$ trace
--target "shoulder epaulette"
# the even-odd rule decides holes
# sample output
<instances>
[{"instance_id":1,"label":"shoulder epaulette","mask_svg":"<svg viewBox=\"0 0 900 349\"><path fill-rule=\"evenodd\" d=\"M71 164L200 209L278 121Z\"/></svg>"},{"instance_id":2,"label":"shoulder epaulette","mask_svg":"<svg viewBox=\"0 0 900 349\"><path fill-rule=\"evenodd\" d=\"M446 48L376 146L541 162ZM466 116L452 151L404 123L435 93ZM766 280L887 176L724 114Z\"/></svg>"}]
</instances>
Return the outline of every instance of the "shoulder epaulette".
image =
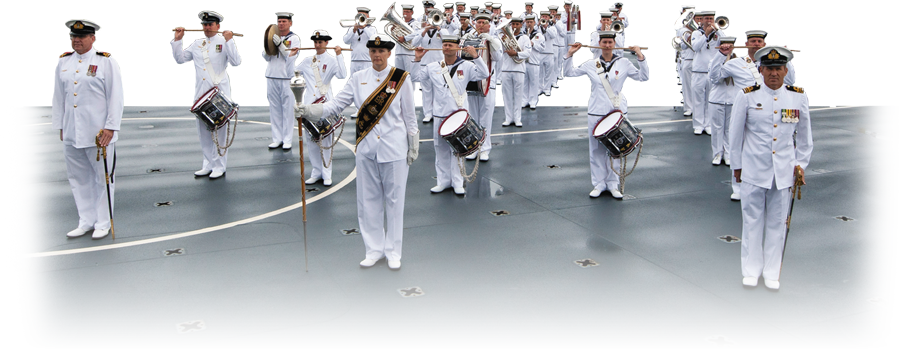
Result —
<instances>
[{"instance_id":1,"label":"shoulder epaulette","mask_svg":"<svg viewBox=\"0 0 900 349\"><path fill-rule=\"evenodd\" d=\"M111 54L107 52L96 51L96 54L100 56L109 57L111 56Z\"/></svg>"},{"instance_id":2,"label":"shoulder epaulette","mask_svg":"<svg viewBox=\"0 0 900 349\"><path fill-rule=\"evenodd\" d=\"M804 93L804 92L803 88L795 86L788 85L786 88L787 90L799 93Z\"/></svg>"},{"instance_id":3,"label":"shoulder epaulette","mask_svg":"<svg viewBox=\"0 0 900 349\"><path fill-rule=\"evenodd\" d=\"M748 93L758 90L761 88L760 85L756 84L756 85L744 88L743 91L745 94Z\"/></svg>"},{"instance_id":4,"label":"shoulder epaulette","mask_svg":"<svg viewBox=\"0 0 900 349\"><path fill-rule=\"evenodd\" d=\"M72 55L74 52L74 51L72 52L66 52L59 56L61 58Z\"/></svg>"}]
</instances>

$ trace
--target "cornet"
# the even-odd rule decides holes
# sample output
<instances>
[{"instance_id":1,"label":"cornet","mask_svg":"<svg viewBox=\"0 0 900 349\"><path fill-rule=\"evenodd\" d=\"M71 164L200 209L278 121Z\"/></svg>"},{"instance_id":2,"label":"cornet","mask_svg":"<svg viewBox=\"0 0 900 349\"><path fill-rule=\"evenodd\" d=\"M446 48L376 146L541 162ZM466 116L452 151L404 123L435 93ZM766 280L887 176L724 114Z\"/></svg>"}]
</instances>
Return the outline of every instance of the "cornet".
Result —
<instances>
[{"instance_id":1,"label":"cornet","mask_svg":"<svg viewBox=\"0 0 900 349\"><path fill-rule=\"evenodd\" d=\"M431 26L437 26L439 27L443 25L446 19L443 12L435 9L430 11L427 15L426 19L426 23Z\"/></svg>"},{"instance_id":2,"label":"cornet","mask_svg":"<svg viewBox=\"0 0 900 349\"><path fill-rule=\"evenodd\" d=\"M715 19L713 24L713 28L717 30L722 30L726 29L729 25L730 21L729 21L728 17L722 16L720 16Z\"/></svg>"},{"instance_id":3,"label":"cornet","mask_svg":"<svg viewBox=\"0 0 900 349\"><path fill-rule=\"evenodd\" d=\"M370 25L375 22L376 18L370 18L365 15L359 12L352 20L348 19L340 20L339 23L341 27L347 28L357 26L365 26Z\"/></svg>"},{"instance_id":4,"label":"cornet","mask_svg":"<svg viewBox=\"0 0 900 349\"><path fill-rule=\"evenodd\" d=\"M613 31L619 33L623 31L624 29L624 24L622 21L616 20L611 23L610 28Z\"/></svg>"}]
</instances>

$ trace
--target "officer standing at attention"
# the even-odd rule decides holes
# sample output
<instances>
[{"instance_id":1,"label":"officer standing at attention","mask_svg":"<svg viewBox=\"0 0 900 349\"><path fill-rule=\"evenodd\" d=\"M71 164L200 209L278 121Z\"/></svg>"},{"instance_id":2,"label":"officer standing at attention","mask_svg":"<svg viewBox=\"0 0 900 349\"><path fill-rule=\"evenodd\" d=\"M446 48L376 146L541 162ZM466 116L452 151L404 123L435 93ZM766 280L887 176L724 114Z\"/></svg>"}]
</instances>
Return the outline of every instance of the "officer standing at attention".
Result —
<instances>
[{"instance_id":1,"label":"officer standing at attention","mask_svg":"<svg viewBox=\"0 0 900 349\"><path fill-rule=\"evenodd\" d=\"M813 147L809 112L808 99L802 88L783 84L788 71L787 64L793 56L790 51L781 47L768 46L757 51L754 57L760 62L760 72L765 83L742 89L734 103L730 133L733 138L731 144L732 168L735 179L741 186L742 233L741 252L742 283L746 286L756 286L760 275L764 277L766 288L780 289L780 275L785 239L786 223L791 197L790 189L796 180L805 185L804 172L809 163Z\"/></svg>"},{"instance_id":2,"label":"officer standing at attention","mask_svg":"<svg viewBox=\"0 0 900 349\"><path fill-rule=\"evenodd\" d=\"M267 146L270 150L281 147L285 150L291 149L294 132L294 119L293 114L294 96L290 88L290 81L293 76L293 66L298 56L296 51L300 46L300 38L291 31L292 19L293 14L288 12L276 12L278 33L274 35L272 39L278 49L277 55L271 56L263 51L262 56L267 62L266 76L267 80L267 96L269 104L270 118L273 142Z\"/></svg>"},{"instance_id":3,"label":"officer standing at attention","mask_svg":"<svg viewBox=\"0 0 900 349\"><path fill-rule=\"evenodd\" d=\"M67 52L61 55L55 73L55 83L52 104L52 128L60 130L60 139L63 143L68 179L74 196L79 218L78 226L67 234L68 237L78 237L93 229L93 239L99 239L108 235L111 225L109 205L114 197L115 144L117 140L124 108L122 80L117 62L108 53L95 50L92 45L96 40L95 33L101 26L86 20L70 20L65 24L70 30L70 39L74 52ZM97 161L99 152L97 145L98 131L100 146L106 147L108 154L112 154L113 161L106 162L108 167L104 169L104 161ZM105 174L110 173L109 199L105 196L106 185Z\"/></svg>"}]
</instances>

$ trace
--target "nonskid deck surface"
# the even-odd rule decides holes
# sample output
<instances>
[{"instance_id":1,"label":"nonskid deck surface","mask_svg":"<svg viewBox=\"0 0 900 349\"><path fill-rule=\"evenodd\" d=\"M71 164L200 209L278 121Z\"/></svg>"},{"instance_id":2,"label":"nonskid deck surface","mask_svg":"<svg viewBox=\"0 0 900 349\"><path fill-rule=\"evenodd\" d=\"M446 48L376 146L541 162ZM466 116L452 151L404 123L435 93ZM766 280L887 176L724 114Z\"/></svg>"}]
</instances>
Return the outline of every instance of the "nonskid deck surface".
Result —
<instances>
[{"instance_id":1,"label":"nonskid deck surface","mask_svg":"<svg viewBox=\"0 0 900 349\"><path fill-rule=\"evenodd\" d=\"M308 185L307 231L309 271L305 272L297 138L291 151L268 150L270 131L266 107L242 107L225 177L214 181L192 177L202 162L195 118L183 107L127 107L117 145L115 240L68 239L64 234L78 223L57 132L49 128L48 108L33 109L34 156L40 213L29 259L41 284L41 331L55 336L44 341L184 345L203 343L346 343L391 333L424 347L457 343L600 343L640 346L662 343L692 347L749 347L761 344L864 344L882 337L864 323L881 315L878 293L868 286L866 245L871 217L863 177L871 173L872 157L847 146L873 143L871 108L813 108L812 115L815 147L802 200L796 203L779 292L761 286L746 290L740 283L740 203L730 201L729 167L711 165L710 137L693 135L690 120L671 107L632 107L627 116L644 133L644 148L635 172L625 179L625 200L614 200L608 193L589 199L588 133L585 107L542 107L522 110L524 127L501 127L503 108L495 109L490 162L482 163L465 196L429 193L435 182L432 124L420 124L422 142L419 159L411 166L407 188L402 270L390 271L383 260L368 270L357 265L365 257L357 220L353 143L356 123L349 119L333 159L334 186Z\"/></svg>"}]
</instances>

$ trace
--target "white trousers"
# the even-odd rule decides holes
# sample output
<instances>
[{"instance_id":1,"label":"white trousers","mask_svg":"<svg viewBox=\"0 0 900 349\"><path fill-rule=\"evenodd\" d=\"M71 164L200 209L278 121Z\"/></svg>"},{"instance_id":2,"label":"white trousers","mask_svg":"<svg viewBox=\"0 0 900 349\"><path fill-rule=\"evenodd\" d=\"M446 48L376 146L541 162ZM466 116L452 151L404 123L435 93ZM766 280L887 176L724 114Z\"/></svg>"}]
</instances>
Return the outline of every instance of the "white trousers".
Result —
<instances>
[{"instance_id":1,"label":"white trousers","mask_svg":"<svg viewBox=\"0 0 900 349\"><path fill-rule=\"evenodd\" d=\"M468 95L468 99L469 111L470 115L478 124L484 128L485 136L480 148L483 154L489 154L492 147L491 142L491 134L495 104L496 90L491 87L487 96L484 97Z\"/></svg>"},{"instance_id":2,"label":"white trousers","mask_svg":"<svg viewBox=\"0 0 900 349\"><path fill-rule=\"evenodd\" d=\"M745 182L741 183L742 234L741 249L741 261L742 273L744 277L757 277L761 275L768 280L779 280L783 252L785 241L786 221L789 208L791 194L789 189L777 190L773 180L772 189L765 189Z\"/></svg>"},{"instance_id":3,"label":"white trousers","mask_svg":"<svg viewBox=\"0 0 900 349\"><path fill-rule=\"evenodd\" d=\"M373 259L380 259L383 255L389 260L401 260L405 194L409 169L405 159L391 162L383 163L359 155L356 156L357 176L356 180L358 219L366 251L366 258Z\"/></svg>"},{"instance_id":4,"label":"white trousers","mask_svg":"<svg viewBox=\"0 0 900 349\"><path fill-rule=\"evenodd\" d=\"M551 89L552 83L556 81L556 75L553 75L553 67L556 66L556 54L540 54L543 58L541 62L540 68L541 74L541 87L539 93L542 92L546 94L551 93Z\"/></svg>"},{"instance_id":5,"label":"white trousers","mask_svg":"<svg viewBox=\"0 0 900 349\"><path fill-rule=\"evenodd\" d=\"M109 202L106 193L106 184L104 162L101 154L100 161L97 161L97 147L77 148L71 145L64 145L64 154L67 171L67 176L74 196L79 218L78 227L87 231L94 229L110 229ZM115 152L115 143L110 143L107 147L107 169L112 177L109 186L111 200L113 204L115 190L114 177L112 172Z\"/></svg>"},{"instance_id":6,"label":"white trousers","mask_svg":"<svg viewBox=\"0 0 900 349\"><path fill-rule=\"evenodd\" d=\"M534 65L526 63L526 73L523 92L525 92L525 98L523 98L523 106L527 104L532 107L536 107L538 102L538 96L541 91L541 85L542 81L541 72L541 67L538 63Z\"/></svg>"},{"instance_id":7,"label":"white trousers","mask_svg":"<svg viewBox=\"0 0 900 349\"><path fill-rule=\"evenodd\" d=\"M410 64L414 58L414 56L412 55L396 55L395 58L395 62L394 66L399 69L409 72L411 68Z\"/></svg>"},{"instance_id":8,"label":"white trousers","mask_svg":"<svg viewBox=\"0 0 900 349\"><path fill-rule=\"evenodd\" d=\"M525 78L525 74L518 72L504 72L502 76L503 84L502 90L505 113L505 122L521 122L521 108L524 102L523 90Z\"/></svg>"},{"instance_id":9,"label":"white trousers","mask_svg":"<svg viewBox=\"0 0 900 349\"><path fill-rule=\"evenodd\" d=\"M692 120L693 124L693 128L701 128L710 127L710 120L706 110L708 106L708 98L709 86L708 73L696 72L692 72L692 78L691 93L693 97L692 104L692 111L693 115Z\"/></svg>"},{"instance_id":10,"label":"white trousers","mask_svg":"<svg viewBox=\"0 0 900 349\"><path fill-rule=\"evenodd\" d=\"M433 97L432 88L431 84L425 83L421 83L420 85L422 96L422 107L423 117L429 116L436 116L445 117L448 115L433 115ZM424 67L420 69L425 69Z\"/></svg>"},{"instance_id":11,"label":"white trousers","mask_svg":"<svg viewBox=\"0 0 900 349\"><path fill-rule=\"evenodd\" d=\"M310 178L314 178L331 179L333 164L329 165L329 167L324 167L323 159L328 162L331 156L333 149L320 149L319 145L313 142L308 133L304 127L304 145L308 150L309 161L312 167ZM334 133L321 140L322 147L330 147L334 142ZM336 130L335 132L340 132L340 130Z\"/></svg>"},{"instance_id":12,"label":"white trousers","mask_svg":"<svg viewBox=\"0 0 900 349\"><path fill-rule=\"evenodd\" d=\"M709 103L707 109L707 113L711 122L711 126L712 130L711 139L712 155L721 154L730 159L728 128L730 124L730 120L732 108L732 104L721 104Z\"/></svg>"},{"instance_id":13,"label":"white trousers","mask_svg":"<svg viewBox=\"0 0 900 349\"><path fill-rule=\"evenodd\" d=\"M292 144L294 132L294 115L293 107L295 103L295 98L290 88L290 80L275 79L267 78L267 95L269 106L270 117L272 136L272 140L277 143Z\"/></svg>"},{"instance_id":14,"label":"white trousers","mask_svg":"<svg viewBox=\"0 0 900 349\"><path fill-rule=\"evenodd\" d=\"M202 170L210 170L216 172L226 172L227 150L223 152L225 156L219 156L216 146L212 138L211 130L207 129L206 124L196 120L203 159ZM232 127L229 123L215 131L220 146L225 146L227 141L226 138L227 129Z\"/></svg>"},{"instance_id":15,"label":"white trousers","mask_svg":"<svg viewBox=\"0 0 900 349\"><path fill-rule=\"evenodd\" d=\"M588 114L588 134L589 150L589 154L592 186L601 190L618 189L619 183L619 177L614 173L610 167L610 156L605 146L601 145L597 139L592 136L593 130L597 123L602 117ZM613 159L613 166L619 171L620 159Z\"/></svg>"},{"instance_id":16,"label":"white trousers","mask_svg":"<svg viewBox=\"0 0 900 349\"><path fill-rule=\"evenodd\" d=\"M564 78L564 58L568 51L568 46L557 46L556 59L555 64L553 68L553 73L559 81Z\"/></svg>"},{"instance_id":17,"label":"white trousers","mask_svg":"<svg viewBox=\"0 0 900 349\"><path fill-rule=\"evenodd\" d=\"M439 131L440 125L446 119L442 117L435 117L433 124L433 142L435 150L435 167L438 186L458 188L463 188L463 179L461 175L457 158L452 152L450 145L440 136Z\"/></svg>"},{"instance_id":18,"label":"white trousers","mask_svg":"<svg viewBox=\"0 0 900 349\"><path fill-rule=\"evenodd\" d=\"M693 74L691 68L692 63L693 59L689 60L682 60L680 67L679 73L681 78L682 88L682 92L684 103L684 111L688 112L692 112L694 104L691 85L692 79Z\"/></svg>"}]
</instances>

